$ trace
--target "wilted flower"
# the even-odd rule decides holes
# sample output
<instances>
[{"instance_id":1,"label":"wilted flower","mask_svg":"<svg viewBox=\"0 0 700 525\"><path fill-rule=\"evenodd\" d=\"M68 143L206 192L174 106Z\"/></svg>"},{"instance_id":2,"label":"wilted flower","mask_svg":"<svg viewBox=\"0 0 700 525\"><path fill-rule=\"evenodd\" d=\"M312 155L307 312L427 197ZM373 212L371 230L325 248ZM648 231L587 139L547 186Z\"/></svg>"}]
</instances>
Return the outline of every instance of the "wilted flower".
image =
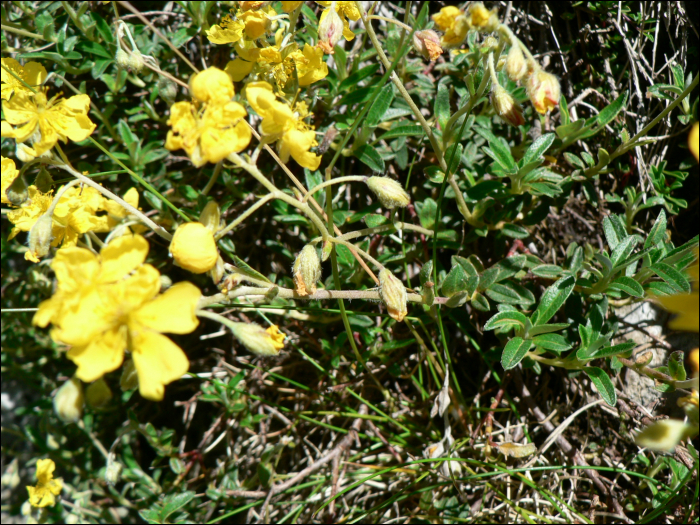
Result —
<instances>
[{"instance_id":1,"label":"wilted flower","mask_svg":"<svg viewBox=\"0 0 700 525\"><path fill-rule=\"evenodd\" d=\"M27 486L29 497L29 501L32 506L41 508L55 505L55 497L61 492L63 485L61 478L53 479L53 473L55 469L55 463L50 459L41 459L37 461L36 468L37 485L35 487Z\"/></svg>"},{"instance_id":2,"label":"wilted flower","mask_svg":"<svg viewBox=\"0 0 700 525\"><path fill-rule=\"evenodd\" d=\"M440 42L440 38L435 31L430 30L416 31L413 36L413 45L415 50L427 60L436 61L443 52Z\"/></svg>"},{"instance_id":3,"label":"wilted flower","mask_svg":"<svg viewBox=\"0 0 700 525\"><path fill-rule=\"evenodd\" d=\"M393 209L397 207L406 207L410 202L410 197L399 183L388 177L372 176L365 181L367 185L373 193L375 193L384 207L388 209Z\"/></svg>"},{"instance_id":4,"label":"wilted flower","mask_svg":"<svg viewBox=\"0 0 700 525\"><path fill-rule=\"evenodd\" d=\"M544 114L558 105L560 98L560 86L558 81L555 76L538 68L532 72L526 82L527 93L534 107L539 113Z\"/></svg>"},{"instance_id":5,"label":"wilted flower","mask_svg":"<svg viewBox=\"0 0 700 525\"><path fill-rule=\"evenodd\" d=\"M497 115L513 126L519 126L524 124L525 122L520 104L516 101L513 98L502 86L495 84L493 87L491 94L491 103Z\"/></svg>"},{"instance_id":6,"label":"wilted flower","mask_svg":"<svg viewBox=\"0 0 700 525\"><path fill-rule=\"evenodd\" d=\"M512 81L517 81L524 77L528 70L528 66L523 53L518 44L513 44L508 53L505 64L505 69L508 76Z\"/></svg>"},{"instance_id":7,"label":"wilted flower","mask_svg":"<svg viewBox=\"0 0 700 525\"><path fill-rule=\"evenodd\" d=\"M284 346L285 335L279 332L277 325L273 325L266 329L255 323L243 323L235 322L228 325L231 328L234 335L250 352L260 356L276 356Z\"/></svg>"},{"instance_id":8,"label":"wilted flower","mask_svg":"<svg viewBox=\"0 0 700 525\"><path fill-rule=\"evenodd\" d=\"M318 29L319 41L319 47L327 54L334 54L334 47L343 35L344 26L343 21L336 11L335 3L332 3L330 8L323 11L320 20Z\"/></svg>"},{"instance_id":9,"label":"wilted flower","mask_svg":"<svg viewBox=\"0 0 700 525\"><path fill-rule=\"evenodd\" d=\"M379 273L379 293L381 299L387 307L389 315L397 321L401 322L407 314L407 294L406 289L402 282L387 268L383 268Z\"/></svg>"},{"instance_id":10,"label":"wilted flower","mask_svg":"<svg viewBox=\"0 0 700 525\"><path fill-rule=\"evenodd\" d=\"M84 395L81 380L74 376L63 384L57 391L53 399L53 403L54 411L61 420L67 423L73 423L79 420L82 414L84 403Z\"/></svg>"}]
</instances>

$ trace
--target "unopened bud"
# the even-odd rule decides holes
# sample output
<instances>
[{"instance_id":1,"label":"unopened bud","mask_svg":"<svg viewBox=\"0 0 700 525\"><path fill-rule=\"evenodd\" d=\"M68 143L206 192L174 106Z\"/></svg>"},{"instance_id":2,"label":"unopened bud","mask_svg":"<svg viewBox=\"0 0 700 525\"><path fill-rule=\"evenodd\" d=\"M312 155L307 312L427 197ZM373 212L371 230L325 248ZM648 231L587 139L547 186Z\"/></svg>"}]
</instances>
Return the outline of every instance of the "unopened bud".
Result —
<instances>
[{"instance_id":1,"label":"unopened bud","mask_svg":"<svg viewBox=\"0 0 700 525\"><path fill-rule=\"evenodd\" d=\"M84 399L82 383L76 376L67 381L59 388L54 397L53 401L54 411L59 418L63 421L69 423L78 421L81 417L84 404Z\"/></svg>"},{"instance_id":2,"label":"unopened bud","mask_svg":"<svg viewBox=\"0 0 700 525\"><path fill-rule=\"evenodd\" d=\"M497 13L497 9L487 10L482 2L476 2L470 5L468 13L472 26L482 32L492 32L498 29L499 23Z\"/></svg>"},{"instance_id":3,"label":"unopened bud","mask_svg":"<svg viewBox=\"0 0 700 525\"><path fill-rule=\"evenodd\" d=\"M138 73L143 69L144 65L144 59L142 55L139 50L134 50L128 57L127 61L127 65L129 69L133 71Z\"/></svg>"},{"instance_id":4,"label":"unopened bud","mask_svg":"<svg viewBox=\"0 0 700 525\"><path fill-rule=\"evenodd\" d=\"M7 190L2 200L3 203L8 202L13 205L19 206L27 200L28 196L28 190L22 176L17 176Z\"/></svg>"},{"instance_id":5,"label":"unopened bud","mask_svg":"<svg viewBox=\"0 0 700 525\"><path fill-rule=\"evenodd\" d=\"M437 60L442 53L443 50L440 44L440 38L435 31L430 30L416 31L413 36L413 45L415 50L427 60L433 61Z\"/></svg>"},{"instance_id":6,"label":"unopened bud","mask_svg":"<svg viewBox=\"0 0 700 525\"><path fill-rule=\"evenodd\" d=\"M499 43L497 38L490 36L485 38L483 42L480 47L481 54L486 54L490 52L495 51L498 47Z\"/></svg>"},{"instance_id":7,"label":"unopened bud","mask_svg":"<svg viewBox=\"0 0 700 525\"><path fill-rule=\"evenodd\" d=\"M514 43L509 50L505 64L505 69L508 76L512 81L517 81L524 77L527 72L528 68L527 62L522 51L518 45Z\"/></svg>"},{"instance_id":8,"label":"unopened bud","mask_svg":"<svg viewBox=\"0 0 700 525\"><path fill-rule=\"evenodd\" d=\"M319 41L318 46L327 54L334 54L334 48L342 36L344 28L343 20L336 11L335 3L331 3L331 7L322 12L318 30Z\"/></svg>"},{"instance_id":9,"label":"unopened bud","mask_svg":"<svg viewBox=\"0 0 700 525\"><path fill-rule=\"evenodd\" d=\"M161 76L157 84L158 94L167 104L172 105L175 101L177 94L177 87L174 82L167 78L163 76Z\"/></svg>"},{"instance_id":10,"label":"unopened bud","mask_svg":"<svg viewBox=\"0 0 700 525\"><path fill-rule=\"evenodd\" d=\"M120 387L123 391L127 391L132 390L138 387L138 375L133 359L126 359L122 367L122 373L120 379Z\"/></svg>"},{"instance_id":11,"label":"unopened bud","mask_svg":"<svg viewBox=\"0 0 700 525\"><path fill-rule=\"evenodd\" d=\"M214 284L220 283L223 278L225 274L224 262L220 255L219 256L214 267L208 273L212 280Z\"/></svg>"},{"instance_id":12,"label":"unopened bud","mask_svg":"<svg viewBox=\"0 0 700 525\"><path fill-rule=\"evenodd\" d=\"M301 251L294 262L293 269L293 277L296 291L299 295L304 296L315 293L317 288L316 284L321 278L321 262L314 246L308 243Z\"/></svg>"},{"instance_id":13,"label":"unopened bud","mask_svg":"<svg viewBox=\"0 0 700 525\"><path fill-rule=\"evenodd\" d=\"M560 97L560 86L558 81L554 75L547 73L540 69L536 69L529 77L526 83L527 93L534 107L539 113L544 114L558 105Z\"/></svg>"},{"instance_id":14,"label":"unopened bud","mask_svg":"<svg viewBox=\"0 0 700 525\"><path fill-rule=\"evenodd\" d=\"M92 407L98 408L103 406L109 402L113 396L109 387L103 378L99 378L87 387L85 394L86 402Z\"/></svg>"},{"instance_id":15,"label":"unopened bud","mask_svg":"<svg viewBox=\"0 0 700 525\"><path fill-rule=\"evenodd\" d=\"M492 90L491 95L491 102L496 114L510 124L517 127L524 124L525 122L522 112L522 108L504 88L497 83Z\"/></svg>"},{"instance_id":16,"label":"unopened bud","mask_svg":"<svg viewBox=\"0 0 700 525\"><path fill-rule=\"evenodd\" d=\"M44 193L48 193L51 189L54 183L54 181L51 175L48 170L44 167L42 167L36 177L34 184L40 192Z\"/></svg>"},{"instance_id":17,"label":"unopened bud","mask_svg":"<svg viewBox=\"0 0 700 525\"><path fill-rule=\"evenodd\" d=\"M129 54L120 48L116 51L115 60L119 67L124 68L129 68Z\"/></svg>"},{"instance_id":18,"label":"unopened bud","mask_svg":"<svg viewBox=\"0 0 700 525\"><path fill-rule=\"evenodd\" d=\"M397 321L401 322L407 314L407 294L406 289L402 282L387 268L383 268L378 275L380 285L379 290L380 298L387 307L389 315Z\"/></svg>"},{"instance_id":19,"label":"unopened bud","mask_svg":"<svg viewBox=\"0 0 700 525\"><path fill-rule=\"evenodd\" d=\"M235 337L251 352L260 356L276 356L284 346L285 335L281 333L276 325L273 325L266 330L261 326L255 323L245 323L235 322L226 325L230 327Z\"/></svg>"},{"instance_id":20,"label":"unopened bud","mask_svg":"<svg viewBox=\"0 0 700 525\"><path fill-rule=\"evenodd\" d=\"M177 265L187 270L197 274L208 272L215 266L219 255L215 240L212 232L200 222L191 222L180 225L173 236L169 249Z\"/></svg>"},{"instance_id":21,"label":"unopened bud","mask_svg":"<svg viewBox=\"0 0 700 525\"><path fill-rule=\"evenodd\" d=\"M388 177L371 176L366 181L367 185L373 193L377 196L384 207L388 209L393 209L397 207L406 207L410 202L410 197L399 183Z\"/></svg>"},{"instance_id":22,"label":"unopened bud","mask_svg":"<svg viewBox=\"0 0 700 525\"><path fill-rule=\"evenodd\" d=\"M107 464L104 477L106 482L111 486L113 486L120 480L123 467L121 463L117 461L114 453L108 453Z\"/></svg>"},{"instance_id":23,"label":"unopened bud","mask_svg":"<svg viewBox=\"0 0 700 525\"><path fill-rule=\"evenodd\" d=\"M29 250L25 255L25 259L35 262L38 262L40 258L46 256L49 251L52 237L53 220L51 214L44 214L38 219L32 227L29 233Z\"/></svg>"},{"instance_id":24,"label":"unopened bud","mask_svg":"<svg viewBox=\"0 0 700 525\"><path fill-rule=\"evenodd\" d=\"M220 227L220 209L216 201L209 201L202 211L199 218L201 223L214 234L216 234Z\"/></svg>"}]
</instances>

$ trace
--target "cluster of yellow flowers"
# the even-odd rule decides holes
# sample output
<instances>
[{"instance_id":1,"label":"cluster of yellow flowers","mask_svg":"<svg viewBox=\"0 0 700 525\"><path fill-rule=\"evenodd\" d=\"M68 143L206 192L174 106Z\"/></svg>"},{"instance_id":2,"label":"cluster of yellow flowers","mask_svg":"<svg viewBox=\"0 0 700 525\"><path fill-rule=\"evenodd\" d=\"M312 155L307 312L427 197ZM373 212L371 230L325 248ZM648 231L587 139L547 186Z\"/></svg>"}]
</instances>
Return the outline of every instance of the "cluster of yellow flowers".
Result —
<instances>
[{"instance_id":1,"label":"cluster of yellow flowers","mask_svg":"<svg viewBox=\"0 0 700 525\"><path fill-rule=\"evenodd\" d=\"M47 76L47 72L43 66L35 62L22 66L13 58L2 58L2 97L5 120L2 121L1 134L3 138L13 138L16 142L16 154L18 159L27 161L45 154L54 147L59 139L66 143L68 138L73 141L82 141L92 134L96 125L86 116L90 106L90 98L83 94L64 99L57 95L48 100L47 93L48 89L41 87Z\"/></svg>"}]
</instances>

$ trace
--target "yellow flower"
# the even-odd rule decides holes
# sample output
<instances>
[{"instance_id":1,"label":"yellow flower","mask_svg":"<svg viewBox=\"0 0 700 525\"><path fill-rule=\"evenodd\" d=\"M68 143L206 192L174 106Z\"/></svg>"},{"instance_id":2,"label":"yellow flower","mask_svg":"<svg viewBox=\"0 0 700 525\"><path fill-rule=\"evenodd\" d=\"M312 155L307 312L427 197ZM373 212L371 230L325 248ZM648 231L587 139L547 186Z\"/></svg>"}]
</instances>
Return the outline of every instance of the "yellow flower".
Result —
<instances>
[{"instance_id":1,"label":"yellow flower","mask_svg":"<svg viewBox=\"0 0 700 525\"><path fill-rule=\"evenodd\" d=\"M462 44L466 37L468 31L471 27L470 19L460 10L454 6L445 6L440 11L431 17L439 29L445 33L441 39L442 46L446 48L456 47Z\"/></svg>"},{"instance_id":2,"label":"yellow flower","mask_svg":"<svg viewBox=\"0 0 700 525\"><path fill-rule=\"evenodd\" d=\"M342 19L344 28L342 33L344 38L348 41L353 40L355 36L349 26L349 20L356 21L360 19L360 13L354 1L338 1L334 2L328 1L318 1L317 3L324 7L328 8L335 4L335 9L337 13ZM329 10L327 9L322 12L319 23L323 22L324 18L329 15Z\"/></svg>"},{"instance_id":3,"label":"yellow flower","mask_svg":"<svg viewBox=\"0 0 700 525\"><path fill-rule=\"evenodd\" d=\"M7 191L14 181L19 173L13 160L3 156L1 159L1 169L2 167L1 178L2 204L10 204L6 193Z\"/></svg>"},{"instance_id":4,"label":"yellow flower","mask_svg":"<svg viewBox=\"0 0 700 525\"><path fill-rule=\"evenodd\" d=\"M270 15L275 16L274 10L270 9L267 13L265 10L251 10L240 13L240 11L236 17L244 22L246 37L251 40L257 39L264 35L270 28L271 24Z\"/></svg>"},{"instance_id":5,"label":"yellow flower","mask_svg":"<svg viewBox=\"0 0 700 525\"><path fill-rule=\"evenodd\" d=\"M299 86L307 86L324 78L328 75L328 68L323 59L324 52L319 46L314 47L306 43L303 50L296 51L290 55L296 66Z\"/></svg>"},{"instance_id":6,"label":"yellow flower","mask_svg":"<svg viewBox=\"0 0 700 525\"><path fill-rule=\"evenodd\" d=\"M210 270L216 265L219 255L212 231L200 222L192 222L182 224L178 227L172 239L169 250L174 258L177 265L193 273L199 274L204 273Z\"/></svg>"},{"instance_id":7,"label":"yellow flower","mask_svg":"<svg viewBox=\"0 0 700 525\"><path fill-rule=\"evenodd\" d=\"M558 81L554 75L547 73L541 69L537 69L531 73L526 82L527 93L532 104L539 113L544 114L558 105L560 97L560 86Z\"/></svg>"},{"instance_id":8,"label":"yellow flower","mask_svg":"<svg viewBox=\"0 0 700 525\"><path fill-rule=\"evenodd\" d=\"M302 1L282 1L281 4L282 4L282 8L285 13L288 13L293 11L303 3Z\"/></svg>"},{"instance_id":9,"label":"yellow flower","mask_svg":"<svg viewBox=\"0 0 700 525\"><path fill-rule=\"evenodd\" d=\"M81 248L61 249L52 265L57 274L58 286L55 296L41 304L33 322L42 325L50 320L54 325L51 335L55 342L73 345L67 355L77 366L76 377L86 382L92 382L122 365L125 350L130 350L138 375L140 392L143 397L152 400L162 400L165 385L181 377L188 369L189 363L183 351L161 332L181 334L192 332L198 325L195 310L202 293L189 282L176 283L160 296L160 273L150 264L134 264L144 259L149 246L139 235L117 238L104 248L100 258ZM65 250L65 255L59 259L58 255Z\"/></svg>"},{"instance_id":10,"label":"yellow flower","mask_svg":"<svg viewBox=\"0 0 700 525\"><path fill-rule=\"evenodd\" d=\"M1 100L10 100L12 93L25 92L31 95L33 92L26 87L25 83L37 90L43 83L47 76L47 72L43 65L36 62L30 62L23 66L13 58L2 58L1 79L2 84L1 91ZM13 71L17 77L21 78L24 83L8 72L7 70Z\"/></svg>"},{"instance_id":11,"label":"yellow flower","mask_svg":"<svg viewBox=\"0 0 700 525\"><path fill-rule=\"evenodd\" d=\"M689 134L688 139L689 149L698 162L699 158L699 124L697 121L693 126Z\"/></svg>"},{"instance_id":12,"label":"yellow flower","mask_svg":"<svg viewBox=\"0 0 700 525\"><path fill-rule=\"evenodd\" d=\"M257 355L264 356L277 356L284 345L285 334L280 333L277 325L272 325L266 330L259 325L254 323L230 323L229 326L235 336L248 350Z\"/></svg>"},{"instance_id":13,"label":"yellow flower","mask_svg":"<svg viewBox=\"0 0 700 525\"><path fill-rule=\"evenodd\" d=\"M422 55L425 60L436 61L443 52L443 50L440 44L440 39L436 32L431 30L416 31L413 36L413 44L415 51Z\"/></svg>"},{"instance_id":14,"label":"yellow flower","mask_svg":"<svg viewBox=\"0 0 700 525\"><path fill-rule=\"evenodd\" d=\"M33 146L29 153L34 156L38 156L53 148L59 139L66 143L68 139L75 141L82 141L92 134L95 128L95 124L91 122L87 115L90 105L90 98L86 95L76 95L66 99L55 97L47 101L46 90L41 90L34 94L29 94L25 92L17 92L12 99L2 104L7 124L3 123L2 136L15 139L17 143L23 143L29 140Z\"/></svg>"},{"instance_id":15,"label":"yellow flower","mask_svg":"<svg viewBox=\"0 0 700 525\"><path fill-rule=\"evenodd\" d=\"M53 479L53 473L55 469L55 463L50 459L41 459L37 461L36 475L37 477L37 484L35 487L27 486L30 504L35 507L45 507L55 505L55 497L61 492L63 485L61 478Z\"/></svg>"},{"instance_id":16,"label":"yellow flower","mask_svg":"<svg viewBox=\"0 0 700 525\"><path fill-rule=\"evenodd\" d=\"M700 316L699 308L700 300L698 289L698 247L695 250L696 263L687 269L692 282L693 291L691 293L670 295L656 298L662 305L667 310L678 315L669 323L669 327L675 330L679 330L699 332Z\"/></svg>"},{"instance_id":17,"label":"yellow flower","mask_svg":"<svg viewBox=\"0 0 700 525\"><path fill-rule=\"evenodd\" d=\"M263 1L240 1L239 4L241 8L243 11L252 10L256 10L260 8L265 2Z\"/></svg>"},{"instance_id":18,"label":"yellow flower","mask_svg":"<svg viewBox=\"0 0 700 525\"><path fill-rule=\"evenodd\" d=\"M219 103L224 104L230 101L234 95L234 88L230 78L224 71L215 67L214 66L195 74L190 78L189 85L190 92L193 98L205 103Z\"/></svg>"},{"instance_id":19,"label":"yellow flower","mask_svg":"<svg viewBox=\"0 0 700 525\"><path fill-rule=\"evenodd\" d=\"M243 32L245 29L245 23L239 20L233 20L230 15L227 15L222 18L220 25L213 25L206 33L208 40L213 43L221 45L238 42L242 37Z\"/></svg>"},{"instance_id":20,"label":"yellow flower","mask_svg":"<svg viewBox=\"0 0 700 525\"><path fill-rule=\"evenodd\" d=\"M109 229L112 230L123 220L129 216L129 212L120 204L113 200L105 198L102 203L102 208L108 213L107 217ZM131 187L123 196L123 200L138 210L139 204L139 196L137 188ZM145 227L141 225L134 225L133 228L136 233L140 233Z\"/></svg>"},{"instance_id":21,"label":"yellow flower","mask_svg":"<svg viewBox=\"0 0 700 525\"><path fill-rule=\"evenodd\" d=\"M283 162L287 162L290 155L301 166L315 171L320 164L321 157L309 152L310 148L317 146L315 138L315 132L302 120L309 115L305 102L297 104L294 112L287 104L277 101L270 84L263 82L256 82L246 85L246 97L252 108L263 118L261 128L264 135L279 138L279 145L280 156Z\"/></svg>"}]
</instances>

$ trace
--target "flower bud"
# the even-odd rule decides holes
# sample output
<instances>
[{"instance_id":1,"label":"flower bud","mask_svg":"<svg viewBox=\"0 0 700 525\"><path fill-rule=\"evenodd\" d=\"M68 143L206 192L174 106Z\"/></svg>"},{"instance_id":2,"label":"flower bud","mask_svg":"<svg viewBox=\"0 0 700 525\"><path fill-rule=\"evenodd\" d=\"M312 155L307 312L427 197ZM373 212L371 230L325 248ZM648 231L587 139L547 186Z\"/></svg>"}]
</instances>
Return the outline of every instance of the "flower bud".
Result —
<instances>
[{"instance_id":1,"label":"flower bud","mask_svg":"<svg viewBox=\"0 0 700 525\"><path fill-rule=\"evenodd\" d=\"M518 45L514 44L511 47L508 53L505 64L505 69L508 76L512 81L517 81L524 77L527 72L528 68L527 62L522 51Z\"/></svg>"},{"instance_id":2,"label":"flower bud","mask_svg":"<svg viewBox=\"0 0 700 525\"><path fill-rule=\"evenodd\" d=\"M497 12L495 8L490 11L480 2L475 2L469 7L468 14L472 26L482 32L492 32L498 29L499 23Z\"/></svg>"},{"instance_id":3,"label":"flower bud","mask_svg":"<svg viewBox=\"0 0 700 525\"><path fill-rule=\"evenodd\" d=\"M109 387L103 378L99 378L87 387L85 394L86 401L91 407L98 408L103 406L109 402L113 396Z\"/></svg>"},{"instance_id":4,"label":"flower bud","mask_svg":"<svg viewBox=\"0 0 700 525\"><path fill-rule=\"evenodd\" d=\"M293 267L293 276L296 291L299 295L304 296L315 293L317 288L316 284L321 278L321 262L314 246L309 244L304 247L295 260Z\"/></svg>"},{"instance_id":5,"label":"flower bud","mask_svg":"<svg viewBox=\"0 0 700 525\"><path fill-rule=\"evenodd\" d=\"M177 88L176 84L169 79L161 75L157 84L157 87L159 95L168 105L172 105L175 101L177 94Z\"/></svg>"},{"instance_id":6,"label":"flower bud","mask_svg":"<svg viewBox=\"0 0 700 525\"><path fill-rule=\"evenodd\" d=\"M55 413L61 420L67 423L75 422L79 420L82 414L82 410L84 405L84 399L82 383L78 378L74 376L60 387L54 396L53 403Z\"/></svg>"},{"instance_id":7,"label":"flower bud","mask_svg":"<svg viewBox=\"0 0 700 525\"><path fill-rule=\"evenodd\" d=\"M401 322L407 314L407 293L404 285L389 269L383 268L379 273L379 293L381 299L387 307L389 315L397 321Z\"/></svg>"},{"instance_id":8,"label":"flower bud","mask_svg":"<svg viewBox=\"0 0 700 525\"><path fill-rule=\"evenodd\" d=\"M406 207L410 202L410 197L399 183L388 177L371 176L365 182L372 192L376 194L383 206L388 209L393 209L397 207Z\"/></svg>"},{"instance_id":9,"label":"flower bud","mask_svg":"<svg viewBox=\"0 0 700 525\"><path fill-rule=\"evenodd\" d=\"M537 69L531 74L526 83L527 93L534 107L539 113L544 114L558 105L560 97L560 86L558 81L554 75L547 73L541 69Z\"/></svg>"},{"instance_id":10,"label":"flower bud","mask_svg":"<svg viewBox=\"0 0 700 525\"><path fill-rule=\"evenodd\" d=\"M29 233L29 251L25 253L25 259L35 262L39 262L39 259L47 255L49 251L52 237L53 220L51 214L44 214L38 219L32 227Z\"/></svg>"},{"instance_id":11,"label":"flower bud","mask_svg":"<svg viewBox=\"0 0 700 525\"><path fill-rule=\"evenodd\" d=\"M491 102L496 114L510 124L517 127L525 123L522 113L522 108L504 88L497 83L492 90L491 95Z\"/></svg>"},{"instance_id":12,"label":"flower bud","mask_svg":"<svg viewBox=\"0 0 700 525\"><path fill-rule=\"evenodd\" d=\"M42 166L42 167L36 177L34 184L40 192L44 193L48 193L51 189L54 183L52 176L46 168Z\"/></svg>"},{"instance_id":13,"label":"flower bud","mask_svg":"<svg viewBox=\"0 0 700 525\"><path fill-rule=\"evenodd\" d=\"M28 190L22 176L17 176L4 193L3 195L2 202L11 204L17 206L19 206L27 200L28 196Z\"/></svg>"},{"instance_id":14,"label":"flower bud","mask_svg":"<svg viewBox=\"0 0 700 525\"><path fill-rule=\"evenodd\" d=\"M440 42L440 38L435 31L430 30L416 31L413 36L413 45L415 50L427 60L436 61L443 52Z\"/></svg>"},{"instance_id":15,"label":"flower bud","mask_svg":"<svg viewBox=\"0 0 700 525\"><path fill-rule=\"evenodd\" d=\"M205 225L213 234L216 234L220 227L220 209L217 202L212 200L213 201L208 202L202 211L199 218L201 223Z\"/></svg>"},{"instance_id":16,"label":"flower bud","mask_svg":"<svg viewBox=\"0 0 700 525\"><path fill-rule=\"evenodd\" d=\"M104 476L106 481L110 486L114 486L121 478L121 472L123 468L122 464L117 461L115 454L110 452L107 459L107 464Z\"/></svg>"},{"instance_id":17,"label":"flower bud","mask_svg":"<svg viewBox=\"0 0 700 525\"><path fill-rule=\"evenodd\" d=\"M119 67L124 68L129 68L129 54L120 48L116 51L115 60Z\"/></svg>"},{"instance_id":18,"label":"flower bud","mask_svg":"<svg viewBox=\"0 0 700 525\"><path fill-rule=\"evenodd\" d=\"M132 359L126 359L122 367L122 373L120 379L120 387L123 391L127 391L132 390L138 387L138 375L136 370L135 365Z\"/></svg>"},{"instance_id":19,"label":"flower bud","mask_svg":"<svg viewBox=\"0 0 700 525\"><path fill-rule=\"evenodd\" d=\"M129 54L127 61L127 65L129 69L133 71L138 73L143 69L144 65L144 59L142 55L139 50L135 50Z\"/></svg>"},{"instance_id":20,"label":"flower bud","mask_svg":"<svg viewBox=\"0 0 700 525\"><path fill-rule=\"evenodd\" d=\"M327 54L334 54L334 48L343 34L344 26L343 21L336 11L334 2L330 7L322 12L318 29L318 35L319 39L318 46Z\"/></svg>"},{"instance_id":21,"label":"flower bud","mask_svg":"<svg viewBox=\"0 0 700 525\"><path fill-rule=\"evenodd\" d=\"M276 325L272 325L266 330L261 326L255 323L247 323L235 322L226 325L230 327L235 337L251 352L260 356L276 356L284 346L285 335L281 333Z\"/></svg>"},{"instance_id":22,"label":"flower bud","mask_svg":"<svg viewBox=\"0 0 700 525\"><path fill-rule=\"evenodd\" d=\"M224 262L220 255L219 256L214 267L207 274L211 277L213 283L216 284L220 283L225 274Z\"/></svg>"},{"instance_id":23,"label":"flower bud","mask_svg":"<svg viewBox=\"0 0 700 525\"><path fill-rule=\"evenodd\" d=\"M498 39L492 36L488 36L490 37L486 37L480 47L481 54L487 54L490 52L495 51L498 47L499 43Z\"/></svg>"},{"instance_id":24,"label":"flower bud","mask_svg":"<svg viewBox=\"0 0 700 525\"><path fill-rule=\"evenodd\" d=\"M217 246L212 232L200 222L192 222L182 224L178 227L174 235L169 248L171 254L174 258L177 265L187 270L197 274L204 273L212 269L215 265L219 256Z\"/></svg>"}]
</instances>

